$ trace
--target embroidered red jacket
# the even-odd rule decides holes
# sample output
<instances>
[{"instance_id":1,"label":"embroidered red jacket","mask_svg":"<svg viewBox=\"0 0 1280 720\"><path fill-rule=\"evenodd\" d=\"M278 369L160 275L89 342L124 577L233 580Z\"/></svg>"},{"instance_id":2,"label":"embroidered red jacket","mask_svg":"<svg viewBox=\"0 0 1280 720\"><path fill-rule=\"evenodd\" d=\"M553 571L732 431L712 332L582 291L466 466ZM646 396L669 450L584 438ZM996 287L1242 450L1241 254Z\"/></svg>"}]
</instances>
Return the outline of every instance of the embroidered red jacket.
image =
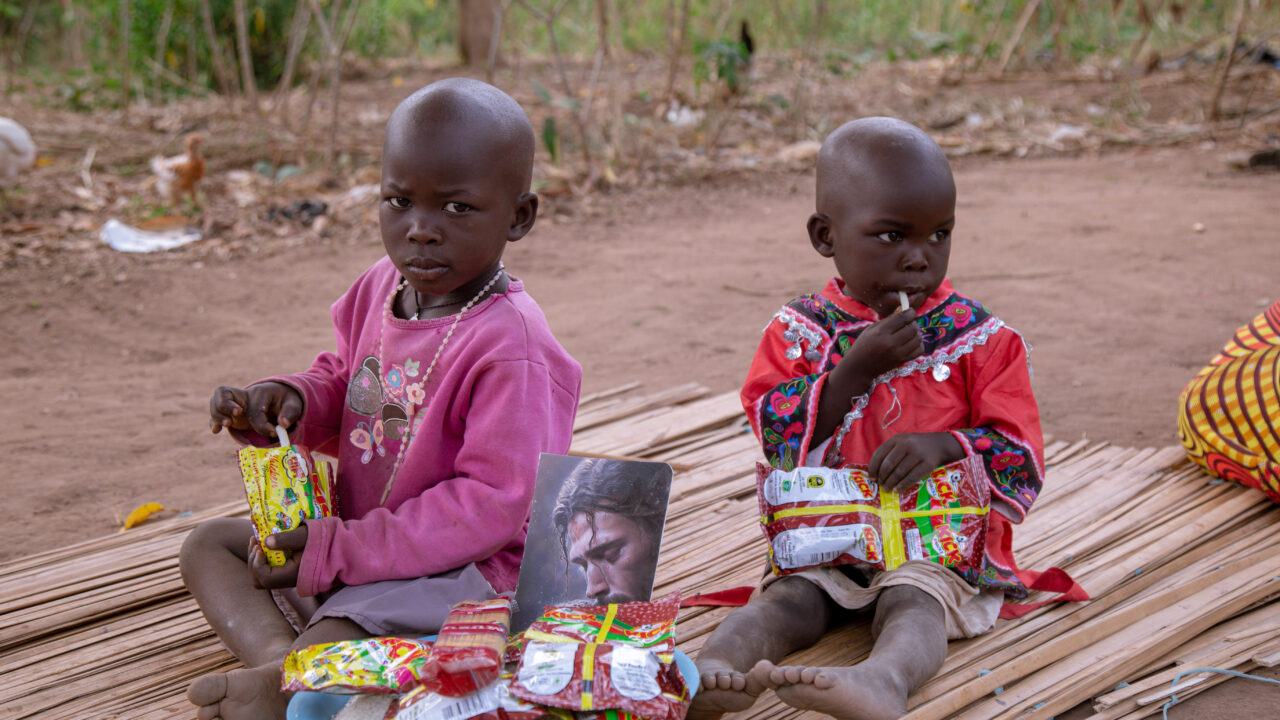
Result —
<instances>
[{"instance_id":1,"label":"embroidered red jacket","mask_svg":"<svg viewBox=\"0 0 1280 720\"><path fill-rule=\"evenodd\" d=\"M1043 443L1037 406L1031 389L1028 350L1020 335L975 301L956 293L949 281L944 281L919 310L916 322L924 339L925 354L877 378L868 392L851 400L851 410L835 433L825 456L827 465L867 463L880 444L896 433L951 432L970 454L979 454L992 492L993 509L985 567L963 573L971 585L1000 588L1016 598L1027 595L1010 555L999 548L1008 546L1009 521L1020 522L1040 491L1043 475ZM797 298L782 308L766 328L741 393L743 406L770 464L785 470L803 464L814 446L813 429L826 378L861 333L880 318L874 310L844 295L839 278L831 280L822 292Z\"/></svg>"}]
</instances>

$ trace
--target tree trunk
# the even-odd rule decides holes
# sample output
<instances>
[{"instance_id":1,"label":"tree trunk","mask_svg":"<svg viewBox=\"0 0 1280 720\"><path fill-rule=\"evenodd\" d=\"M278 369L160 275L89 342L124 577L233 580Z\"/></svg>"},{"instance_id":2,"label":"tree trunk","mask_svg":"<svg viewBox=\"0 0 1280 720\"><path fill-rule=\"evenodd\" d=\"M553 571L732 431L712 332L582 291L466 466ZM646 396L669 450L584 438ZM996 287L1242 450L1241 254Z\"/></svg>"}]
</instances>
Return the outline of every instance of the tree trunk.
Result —
<instances>
[{"instance_id":1,"label":"tree trunk","mask_svg":"<svg viewBox=\"0 0 1280 720\"><path fill-rule=\"evenodd\" d=\"M174 0L170 0L165 5L160 28L157 33L155 53L155 64L160 67L165 67L166 53L175 6ZM159 104L161 100L162 85L157 77L152 89L154 103Z\"/></svg>"},{"instance_id":2,"label":"tree trunk","mask_svg":"<svg viewBox=\"0 0 1280 720\"><path fill-rule=\"evenodd\" d=\"M460 0L458 47L462 63L473 68L484 68L490 61L490 52L493 45L495 31L500 27L498 19L503 11L500 0ZM494 62L497 62L497 50L494 50Z\"/></svg>"},{"instance_id":3,"label":"tree trunk","mask_svg":"<svg viewBox=\"0 0 1280 720\"><path fill-rule=\"evenodd\" d=\"M682 0L678 15L675 6L675 0L668 0L666 17L667 43L667 74L661 107L664 112L672 105L680 58L683 53L690 16L690 0Z\"/></svg>"},{"instance_id":4,"label":"tree trunk","mask_svg":"<svg viewBox=\"0 0 1280 720\"><path fill-rule=\"evenodd\" d=\"M486 72L486 82L492 84L494 80L494 72L499 60L501 41L506 14L513 0L500 0L491 34L487 53Z\"/></svg>"},{"instance_id":5,"label":"tree trunk","mask_svg":"<svg viewBox=\"0 0 1280 720\"><path fill-rule=\"evenodd\" d=\"M83 50L86 45L84 29L84 20L82 12L73 0L59 0L62 13L62 35L64 39L64 55L75 69L82 71L87 69Z\"/></svg>"},{"instance_id":6,"label":"tree trunk","mask_svg":"<svg viewBox=\"0 0 1280 720\"><path fill-rule=\"evenodd\" d=\"M227 96L238 92L234 74L226 67L214 25L209 0L200 0L200 7L203 27L206 43L208 44L213 72L221 92Z\"/></svg>"},{"instance_id":7,"label":"tree trunk","mask_svg":"<svg viewBox=\"0 0 1280 720\"><path fill-rule=\"evenodd\" d=\"M994 73L996 77L1002 76L1019 44L1030 21L1041 4L1041 0L1030 0L1024 9L1019 19L1012 36L1006 45L997 68Z\"/></svg>"},{"instance_id":8,"label":"tree trunk","mask_svg":"<svg viewBox=\"0 0 1280 720\"><path fill-rule=\"evenodd\" d=\"M245 0L234 0L234 16L236 31L236 41L242 77L242 84L245 91L246 97L254 115L259 115L261 110L258 100L256 81L250 52L247 25L247 13Z\"/></svg>"},{"instance_id":9,"label":"tree trunk","mask_svg":"<svg viewBox=\"0 0 1280 720\"><path fill-rule=\"evenodd\" d=\"M311 22L311 5L305 1L300 1L297 5L290 32L288 48L284 68L275 93L274 108L279 111L282 124L287 128L290 124L290 110L289 103L299 56L306 39Z\"/></svg>"},{"instance_id":10,"label":"tree trunk","mask_svg":"<svg viewBox=\"0 0 1280 720\"><path fill-rule=\"evenodd\" d=\"M1215 83L1209 105L1209 120L1217 120L1222 117L1221 106L1221 99L1230 71L1235 59L1243 28L1248 15L1249 7L1246 0L1238 0L1236 10L1236 21L1230 44L1226 50L1226 54L1222 61L1217 79Z\"/></svg>"},{"instance_id":11,"label":"tree trunk","mask_svg":"<svg viewBox=\"0 0 1280 720\"><path fill-rule=\"evenodd\" d=\"M120 4L120 38L121 46L120 50L122 74L121 91L121 102L122 108L127 114L130 98L131 72L130 61L132 19L131 10L131 2L126 0Z\"/></svg>"},{"instance_id":12,"label":"tree trunk","mask_svg":"<svg viewBox=\"0 0 1280 720\"><path fill-rule=\"evenodd\" d=\"M347 9L345 22L341 25L341 33L336 40L332 49L333 55L330 85L332 94L331 105L331 117L327 155L330 168L333 169L337 155L337 130L339 123L340 91L342 64L342 54L353 27L361 0L352 0ZM337 5L335 5L334 22L338 21ZM339 28L332 28L336 32Z\"/></svg>"}]
</instances>

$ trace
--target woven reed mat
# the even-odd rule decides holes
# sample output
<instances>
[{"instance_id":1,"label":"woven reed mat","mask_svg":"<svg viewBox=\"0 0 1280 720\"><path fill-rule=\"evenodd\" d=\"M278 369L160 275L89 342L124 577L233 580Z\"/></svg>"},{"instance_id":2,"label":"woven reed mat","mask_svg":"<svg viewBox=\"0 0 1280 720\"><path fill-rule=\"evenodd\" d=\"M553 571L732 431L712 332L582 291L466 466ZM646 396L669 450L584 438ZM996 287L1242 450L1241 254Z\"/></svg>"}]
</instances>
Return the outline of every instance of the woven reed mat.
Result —
<instances>
[{"instance_id":1,"label":"woven reed mat","mask_svg":"<svg viewBox=\"0 0 1280 720\"><path fill-rule=\"evenodd\" d=\"M953 642L941 674L913 696L911 718L1047 718L1093 698L1099 718L1135 718L1157 713L1179 668L1207 666L1244 670L1280 663L1280 603L1271 602L1280 590L1280 535L1274 531L1280 512L1258 493L1212 481L1185 461L1179 448L1137 450L1083 442L1050 444L1046 489L1014 537L1021 566L1041 569L1057 564L1072 573L1095 598L1087 603L1045 607L977 639ZM194 716L183 695L191 679L237 665L218 643L179 580L176 554L187 531L206 518L244 514L243 503L234 503L184 517L146 524L133 530L0 565L0 718L126 718L144 720ZM645 395L630 386L584 398L575 428L574 452L663 460L677 468L656 591L702 592L755 582L763 566L764 544L756 523L753 470L759 452L733 393L712 396L702 387L690 385ZM852 664L866 655L870 642L863 623L838 630L790 661L811 665ZM694 656L727 608L684 610L678 631L681 647ZM806 717L781 706L770 692L738 719ZM1180 698L1222 681L1220 675L1183 679Z\"/></svg>"}]
</instances>

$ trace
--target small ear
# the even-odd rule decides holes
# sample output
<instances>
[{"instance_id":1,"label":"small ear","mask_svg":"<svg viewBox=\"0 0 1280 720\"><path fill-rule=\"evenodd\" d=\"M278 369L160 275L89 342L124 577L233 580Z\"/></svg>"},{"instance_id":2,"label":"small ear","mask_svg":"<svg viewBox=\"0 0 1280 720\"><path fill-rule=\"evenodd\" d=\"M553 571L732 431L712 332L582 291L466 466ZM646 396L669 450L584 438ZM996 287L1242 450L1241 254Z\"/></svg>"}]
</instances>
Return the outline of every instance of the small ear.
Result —
<instances>
[{"instance_id":1,"label":"small ear","mask_svg":"<svg viewBox=\"0 0 1280 720\"><path fill-rule=\"evenodd\" d=\"M815 212L810 217L807 223L807 228L811 243L816 251L821 255L828 258L833 257L834 250L830 235L831 231L830 219L826 215Z\"/></svg>"},{"instance_id":2,"label":"small ear","mask_svg":"<svg viewBox=\"0 0 1280 720\"><path fill-rule=\"evenodd\" d=\"M508 242L514 242L519 240L529 233L536 221L539 199L535 192L527 192L519 197L514 208L512 223L508 232Z\"/></svg>"}]
</instances>

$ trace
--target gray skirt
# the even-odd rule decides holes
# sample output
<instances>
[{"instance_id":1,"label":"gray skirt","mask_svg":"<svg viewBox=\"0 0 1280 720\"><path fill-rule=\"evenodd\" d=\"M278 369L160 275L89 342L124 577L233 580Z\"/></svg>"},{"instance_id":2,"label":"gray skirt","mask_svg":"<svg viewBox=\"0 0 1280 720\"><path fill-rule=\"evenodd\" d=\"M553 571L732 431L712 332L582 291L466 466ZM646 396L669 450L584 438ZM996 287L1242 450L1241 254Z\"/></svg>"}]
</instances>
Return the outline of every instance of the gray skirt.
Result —
<instances>
[{"instance_id":1,"label":"gray skirt","mask_svg":"<svg viewBox=\"0 0 1280 720\"><path fill-rule=\"evenodd\" d=\"M355 623L372 635L395 635L418 636L438 633L452 605L465 600L488 600L497 594L473 563L438 575L402 580L388 580L353 586L346 586L320 597L300 597L293 591L273 591L276 603L299 634L325 618L342 618Z\"/></svg>"}]
</instances>

